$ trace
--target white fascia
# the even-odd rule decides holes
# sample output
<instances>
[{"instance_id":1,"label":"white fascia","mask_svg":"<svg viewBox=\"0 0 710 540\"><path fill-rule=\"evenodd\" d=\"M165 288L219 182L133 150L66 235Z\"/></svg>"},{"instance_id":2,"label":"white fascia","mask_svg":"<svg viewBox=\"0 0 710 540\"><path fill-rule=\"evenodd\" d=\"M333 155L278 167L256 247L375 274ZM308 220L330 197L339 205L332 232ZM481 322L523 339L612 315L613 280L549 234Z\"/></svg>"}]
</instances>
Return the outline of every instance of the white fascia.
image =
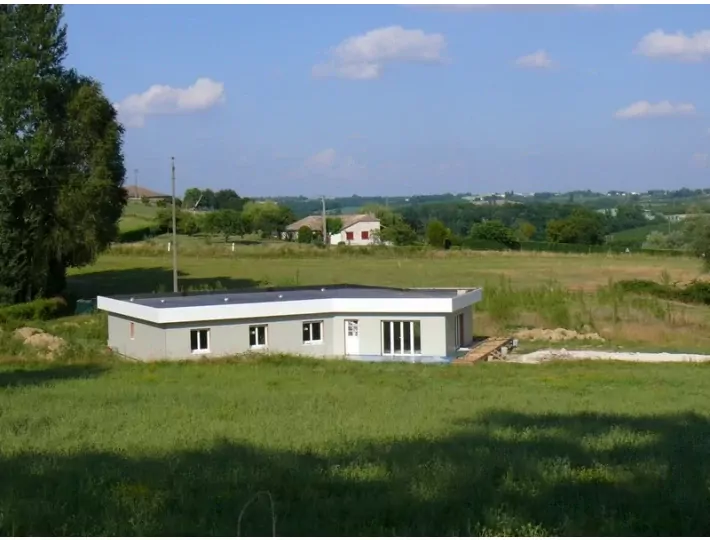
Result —
<instances>
[{"instance_id":1,"label":"white fascia","mask_svg":"<svg viewBox=\"0 0 710 540\"><path fill-rule=\"evenodd\" d=\"M477 289L451 298L392 298L388 299L342 298L274 301L244 304L227 302L213 305L166 308L158 308L141 305L133 302L100 296L97 297L97 308L111 313L156 324L182 323L196 321L232 320L282 317L319 314L378 314L445 314L458 311L481 300L481 290Z\"/></svg>"}]
</instances>

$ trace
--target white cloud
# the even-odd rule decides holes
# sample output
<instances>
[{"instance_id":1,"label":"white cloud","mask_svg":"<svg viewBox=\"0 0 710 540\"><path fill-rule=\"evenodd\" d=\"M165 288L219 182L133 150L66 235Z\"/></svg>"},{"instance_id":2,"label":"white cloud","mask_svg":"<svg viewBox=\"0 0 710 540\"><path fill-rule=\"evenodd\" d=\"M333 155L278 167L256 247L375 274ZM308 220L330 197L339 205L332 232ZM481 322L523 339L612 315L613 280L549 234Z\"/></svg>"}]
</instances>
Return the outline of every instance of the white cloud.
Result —
<instances>
[{"instance_id":1,"label":"white cloud","mask_svg":"<svg viewBox=\"0 0 710 540\"><path fill-rule=\"evenodd\" d=\"M517 66L525 68L540 69L550 69L555 65L545 50L539 50L531 54L519 57L515 62Z\"/></svg>"},{"instance_id":2,"label":"white cloud","mask_svg":"<svg viewBox=\"0 0 710 540\"><path fill-rule=\"evenodd\" d=\"M207 78L199 78L190 86L186 88L175 88L165 85L153 85L142 93L131 95L114 105L118 112L120 120L128 127L143 127L146 117L157 115L167 115L201 111L208 109L226 100L224 84Z\"/></svg>"},{"instance_id":3,"label":"white cloud","mask_svg":"<svg viewBox=\"0 0 710 540\"><path fill-rule=\"evenodd\" d=\"M348 38L329 51L330 60L323 64L318 64L312 68L312 75L316 77L337 77L358 80L367 80L379 78L386 65L394 63L439 63L444 60L443 54L447 44L442 34L428 34L419 29L410 30L397 26L392 26L373 30L361 35Z\"/></svg>"},{"instance_id":4,"label":"white cloud","mask_svg":"<svg viewBox=\"0 0 710 540\"><path fill-rule=\"evenodd\" d=\"M656 117L687 116L693 115L697 112L694 105L689 103L672 103L668 101L663 101L653 104L647 101L638 101L630 105L615 112L614 117L621 119L631 119Z\"/></svg>"},{"instance_id":5,"label":"white cloud","mask_svg":"<svg viewBox=\"0 0 710 540\"><path fill-rule=\"evenodd\" d=\"M654 58L665 58L691 62L698 62L704 59L710 59L710 30L704 30L688 36L681 32L671 34L659 29L644 36L637 45L634 53Z\"/></svg>"}]
</instances>

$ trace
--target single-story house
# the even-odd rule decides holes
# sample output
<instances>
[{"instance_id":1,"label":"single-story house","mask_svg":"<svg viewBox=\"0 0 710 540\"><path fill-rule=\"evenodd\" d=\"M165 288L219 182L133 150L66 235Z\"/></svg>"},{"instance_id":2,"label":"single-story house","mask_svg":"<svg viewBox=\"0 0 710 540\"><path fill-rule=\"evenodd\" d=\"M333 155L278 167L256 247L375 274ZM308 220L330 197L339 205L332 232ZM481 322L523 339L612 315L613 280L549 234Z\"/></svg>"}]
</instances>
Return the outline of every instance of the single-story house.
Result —
<instances>
[{"instance_id":1,"label":"single-story house","mask_svg":"<svg viewBox=\"0 0 710 540\"><path fill-rule=\"evenodd\" d=\"M348 357L361 360L394 358L444 362L455 357L458 350L473 342L473 306L483 298L481 288L405 289L348 285L329 285L317 287L295 287L279 289L260 289L207 293L177 293L96 298L98 309L108 312L108 346L120 355L140 360L183 359L228 356L254 351L264 351L322 357Z\"/></svg>"},{"instance_id":2,"label":"single-story house","mask_svg":"<svg viewBox=\"0 0 710 540\"><path fill-rule=\"evenodd\" d=\"M368 245L376 243L379 235L380 227L380 220L372 214L352 214L348 215L326 216L333 218L337 218L341 220L342 226L339 232L331 234L329 240L330 244L336 245L342 242L351 245ZM286 234L293 238L297 235L298 231L301 227L305 226L317 233L322 233L322 216L309 216L291 224L286 227Z\"/></svg>"},{"instance_id":3,"label":"single-story house","mask_svg":"<svg viewBox=\"0 0 710 540\"><path fill-rule=\"evenodd\" d=\"M133 185L129 185L124 188L126 191L129 199L133 199L138 200L145 198L150 200L171 199L170 195L159 193L146 188Z\"/></svg>"}]
</instances>

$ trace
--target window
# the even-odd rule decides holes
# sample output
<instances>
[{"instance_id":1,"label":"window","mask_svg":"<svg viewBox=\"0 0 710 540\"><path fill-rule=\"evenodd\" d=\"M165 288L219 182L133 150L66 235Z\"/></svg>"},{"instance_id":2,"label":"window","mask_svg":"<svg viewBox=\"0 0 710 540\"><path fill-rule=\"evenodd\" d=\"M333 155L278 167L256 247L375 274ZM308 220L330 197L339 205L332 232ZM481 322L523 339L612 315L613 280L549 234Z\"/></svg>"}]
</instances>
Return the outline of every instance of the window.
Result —
<instances>
[{"instance_id":1,"label":"window","mask_svg":"<svg viewBox=\"0 0 710 540\"><path fill-rule=\"evenodd\" d=\"M420 321L382 321L382 346L383 354L388 355L404 355L421 354L421 325Z\"/></svg>"},{"instance_id":2,"label":"window","mask_svg":"<svg viewBox=\"0 0 710 540\"><path fill-rule=\"evenodd\" d=\"M303 323L303 343L305 344L321 342L322 340L322 321L315 322L309 322Z\"/></svg>"},{"instance_id":3,"label":"window","mask_svg":"<svg viewBox=\"0 0 710 540\"><path fill-rule=\"evenodd\" d=\"M361 239L364 240L368 240L369 238L369 231L362 231L361 234Z\"/></svg>"},{"instance_id":4,"label":"window","mask_svg":"<svg viewBox=\"0 0 710 540\"><path fill-rule=\"evenodd\" d=\"M131 340L133 340L135 336L135 324L134 322L130 322L129 331L129 336Z\"/></svg>"},{"instance_id":5,"label":"window","mask_svg":"<svg viewBox=\"0 0 710 540\"><path fill-rule=\"evenodd\" d=\"M257 348L266 347L267 343L267 325L260 325L256 326L249 326L249 342L250 348Z\"/></svg>"},{"instance_id":6,"label":"window","mask_svg":"<svg viewBox=\"0 0 710 540\"><path fill-rule=\"evenodd\" d=\"M209 329L199 329L197 330L190 330L190 345L192 353L203 352L209 352Z\"/></svg>"},{"instance_id":7,"label":"window","mask_svg":"<svg viewBox=\"0 0 710 540\"><path fill-rule=\"evenodd\" d=\"M346 231L346 240L350 240L348 241L354 240L354 233L351 231Z\"/></svg>"}]
</instances>

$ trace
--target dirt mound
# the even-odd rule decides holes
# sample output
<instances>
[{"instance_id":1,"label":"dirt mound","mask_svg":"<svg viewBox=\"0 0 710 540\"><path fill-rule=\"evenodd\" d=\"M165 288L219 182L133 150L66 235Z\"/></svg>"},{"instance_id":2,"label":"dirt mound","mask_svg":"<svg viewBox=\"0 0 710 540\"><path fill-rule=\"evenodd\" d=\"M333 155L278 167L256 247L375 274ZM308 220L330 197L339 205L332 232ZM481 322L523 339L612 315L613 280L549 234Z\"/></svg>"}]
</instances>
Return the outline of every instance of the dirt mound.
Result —
<instances>
[{"instance_id":1,"label":"dirt mound","mask_svg":"<svg viewBox=\"0 0 710 540\"><path fill-rule=\"evenodd\" d=\"M595 332L579 332L572 330L561 328L555 329L525 329L518 331L513 336L521 340L532 341L539 341L558 342L576 340L597 341L602 342L606 340Z\"/></svg>"},{"instance_id":2,"label":"dirt mound","mask_svg":"<svg viewBox=\"0 0 710 540\"><path fill-rule=\"evenodd\" d=\"M45 358L52 359L66 344L65 340L60 337L49 334L40 329L29 327L22 327L14 331L14 337L23 341L23 344L38 349L45 351Z\"/></svg>"}]
</instances>

